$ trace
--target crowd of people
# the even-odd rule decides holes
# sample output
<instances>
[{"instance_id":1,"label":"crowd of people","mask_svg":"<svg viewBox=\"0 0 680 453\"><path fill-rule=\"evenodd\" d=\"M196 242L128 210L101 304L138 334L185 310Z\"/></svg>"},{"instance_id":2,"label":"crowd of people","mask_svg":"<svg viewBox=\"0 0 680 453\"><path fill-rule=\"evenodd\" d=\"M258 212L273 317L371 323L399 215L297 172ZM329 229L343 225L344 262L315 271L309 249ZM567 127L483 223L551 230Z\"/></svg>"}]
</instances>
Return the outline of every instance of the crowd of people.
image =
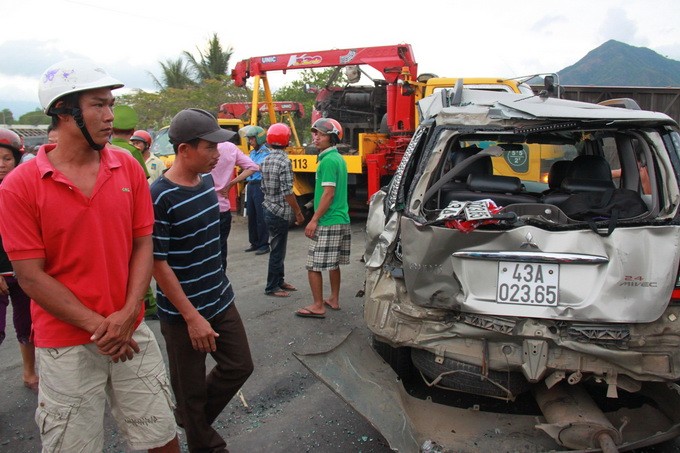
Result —
<instances>
[{"instance_id":1,"label":"crowd of people","mask_svg":"<svg viewBox=\"0 0 680 453\"><path fill-rule=\"evenodd\" d=\"M21 139L12 131L0 129L0 274L0 343L4 340L7 308L12 303L14 325L22 356L24 386L38 393L36 418L44 451L103 451L103 422L106 403L130 449L157 452L179 452L177 428L183 429L190 452L227 452L226 442L211 425L255 370L244 324L238 312L235 292L228 276L228 238L232 222L229 192L235 184L246 182L249 248L245 251L270 256L264 294L271 297L289 297L297 288L284 277L289 226L304 224L304 216L293 192L293 170L285 151L292 133L286 124L276 122L267 129L251 125L240 131L252 147L248 156L234 144L239 134L220 128L212 113L191 107L175 114L167 132L176 157L169 170L151 151L152 136L138 126L139 118L132 107L114 104L113 90L124 85L89 60L69 59L49 67L40 79L38 94L45 113L51 117L49 141L26 159ZM324 318L326 308L339 310L340 266L349 263L350 233L347 194L347 168L335 145L342 139L342 125L325 117L312 125L313 142L319 150L313 216L304 229L310 240L306 264L313 303L294 312L300 318ZM165 342L167 365L146 320L157 319ZM323 298L323 271L329 271L331 296ZM207 370L207 355L216 361L214 368Z\"/></svg>"}]
</instances>

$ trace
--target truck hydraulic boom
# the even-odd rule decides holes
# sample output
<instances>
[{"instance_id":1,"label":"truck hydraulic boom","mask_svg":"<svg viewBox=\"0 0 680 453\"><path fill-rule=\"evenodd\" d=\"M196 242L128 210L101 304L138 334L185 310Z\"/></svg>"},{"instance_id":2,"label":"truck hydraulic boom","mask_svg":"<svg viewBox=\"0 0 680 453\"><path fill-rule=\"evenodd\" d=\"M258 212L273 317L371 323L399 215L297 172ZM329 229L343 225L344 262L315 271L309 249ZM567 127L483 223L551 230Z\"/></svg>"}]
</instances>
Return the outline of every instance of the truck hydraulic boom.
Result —
<instances>
[{"instance_id":1,"label":"truck hydraulic boom","mask_svg":"<svg viewBox=\"0 0 680 453\"><path fill-rule=\"evenodd\" d=\"M417 78L417 64L414 59L412 49L409 44L347 49L339 49L292 53L255 57L238 62L232 71L231 77L236 86L245 86L249 77L254 77L253 106L258 105L259 87L260 80L263 81L265 100L269 105L273 102L266 76L267 72L295 70L331 67L340 67L356 65L367 65L379 71L386 82L387 114L387 127L390 133L409 134L415 130L415 98L417 91L409 85ZM273 118L273 112L269 111L270 118Z\"/></svg>"}]
</instances>

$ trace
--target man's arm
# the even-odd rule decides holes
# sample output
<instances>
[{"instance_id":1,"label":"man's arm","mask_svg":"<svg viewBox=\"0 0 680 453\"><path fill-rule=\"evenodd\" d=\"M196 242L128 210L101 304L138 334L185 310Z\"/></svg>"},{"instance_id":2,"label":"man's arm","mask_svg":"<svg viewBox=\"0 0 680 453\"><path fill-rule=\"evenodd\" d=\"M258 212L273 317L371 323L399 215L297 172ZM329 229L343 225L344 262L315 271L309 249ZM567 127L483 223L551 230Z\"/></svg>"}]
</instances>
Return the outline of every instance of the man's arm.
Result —
<instances>
[{"instance_id":1,"label":"man's arm","mask_svg":"<svg viewBox=\"0 0 680 453\"><path fill-rule=\"evenodd\" d=\"M297 198L293 192L294 178L294 174L290 160L287 160L280 172L281 190L284 195L284 198L291 208L295 216L295 225L302 225L304 222L304 216L299 205L298 206Z\"/></svg>"},{"instance_id":2,"label":"man's arm","mask_svg":"<svg viewBox=\"0 0 680 453\"><path fill-rule=\"evenodd\" d=\"M7 295L9 294L9 288L7 283L4 277L0 275L0 294Z\"/></svg>"},{"instance_id":3,"label":"man's arm","mask_svg":"<svg viewBox=\"0 0 680 453\"><path fill-rule=\"evenodd\" d=\"M233 186L245 180L249 176L256 172L260 171L260 167L249 157L237 148L235 159L235 165L241 168L241 173L235 178L231 179L220 193L222 196L227 197L229 189Z\"/></svg>"},{"instance_id":4,"label":"man's arm","mask_svg":"<svg viewBox=\"0 0 680 453\"><path fill-rule=\"evenodd\" d=\"M189 335L194 349L203 352L214 352L216 348L215 338L219 336L212 328L210 324L196 309L191 303L184 292L176 276L166 261L155 259L153 265L153 275L165 295L172 303L182 316L187 324Z\"/></svg>"},{"instance_id":5,"label":"man's arm","mask_svg":"<svg viewBox=\"0 0 680 453\"><path fill-rule=\"evenodd\" d=\"M228 182L223 189L218 192L224 197L228 197L228 193L231 187L245 180L249 176L258 171L259 171L259 166L255 165L255 168L248 169L244 169L239 175Z\"/></svg>"},{"instance_id":6,"label":"man's arm","mask_svg":"<svg viewBox=\"0 0 680 453\"><path fill-rule=\"evenodd\" d=\"M93 334L105 318L104 317L85 306L78 299L66 286L44 272L44 259L27 259L23 260L12 261L12 265L21 287L28 296L49 313L62 321L80 328Z\"/></svg>"},{"instance_id":7,"label":"man's arm","mask_svg":"<svg viewBox=\"0 0 680 453\"><path fill-rule=\"evenodd\" d=\"M294 193L290 193L292 194L285 195L284 198L289 205L292 209L296 219L295 224L298 225L302 225L304 222L304 217L300 207L297 202L297 199Z\"/></svg>"},{"instance_id":8,"label":"man's arm","mask_svg":"<svg viewBox=\"0 0 680 453\"><path fill-rule=\"evenodd\" d=\"M260 170L259 165L255 163L252 159L245 154L239 149L236 154L235 165L239 167L243 170L251 170L258 171Z\"/></svg>"},{"instance_id":9,"label":"man's arm","mask_svg":"<svg viewBox=\"0 0 680 453\"><path fill-rule=\"evenodd\" d=\"M135 327L135 322L140 312L144 297L150 283L153 259L152 260L153 247L151 235L133 238L131 257L129 263L129 273L125 304L121 309L109 315L93 334L92 338L102 353L114 356L114 362L116 353L122 353L123 345L131 344L135 352L139 352L137 345L131 343Z\"/></svg>"},{"instance_id":10,"label":"man's arm","mask_svg":"<svg viewBox=\"0 0 680 453\"><path fill-rule=\"evenodd\" d=\"M323 186L323 192L318 206L312 218L305 228L305 235L309 238L313 238L317 227L319 219L324 215L329 208L333 200L335 192L335 186L326 185L328 186Z\"/></svg>"}]
</instances>

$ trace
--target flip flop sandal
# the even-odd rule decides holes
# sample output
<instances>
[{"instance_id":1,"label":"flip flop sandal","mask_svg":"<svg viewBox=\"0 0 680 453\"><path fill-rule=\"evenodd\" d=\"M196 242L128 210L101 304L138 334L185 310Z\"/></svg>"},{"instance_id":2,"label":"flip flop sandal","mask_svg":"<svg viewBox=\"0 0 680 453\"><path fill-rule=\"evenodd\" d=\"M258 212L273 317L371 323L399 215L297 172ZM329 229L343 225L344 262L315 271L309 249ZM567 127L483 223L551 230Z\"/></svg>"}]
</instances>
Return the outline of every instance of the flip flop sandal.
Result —
<instances>
[{"instance_id":1,"label":"flip flop sandal","mask_svg":"<svg viewBox=\"0 0 680 453\"><path fill-rule=\"evenodd\" d=\"M320 314L312 312L309 310L305 308L301 308L295 312L295 315L300 317L309 318L325 318L325 314Z\"/></svg>"}]
</instances>

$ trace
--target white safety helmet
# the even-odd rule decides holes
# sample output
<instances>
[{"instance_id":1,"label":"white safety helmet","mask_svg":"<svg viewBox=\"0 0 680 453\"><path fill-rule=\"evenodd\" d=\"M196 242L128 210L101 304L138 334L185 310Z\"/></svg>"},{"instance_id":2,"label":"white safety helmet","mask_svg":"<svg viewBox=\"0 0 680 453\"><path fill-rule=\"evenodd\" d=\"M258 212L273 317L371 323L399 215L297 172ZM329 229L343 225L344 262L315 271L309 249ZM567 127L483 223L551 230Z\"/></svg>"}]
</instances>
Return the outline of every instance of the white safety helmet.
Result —
<instances>
[{"instance_id":1,"label":"white safety helmet","mask_svg":"<svg viewBox=\"0 0 680 453\"><path fill-rule=\"evenodd\" d=\"M39 82L39 99L45 113L49 115L51 107L60 98L69 94L88 90L109 87L113 89L125 86L120 81L108 75L106 71L88 59L67 59L53 65L44 72Z\"/></svg>"}]
</instances>

